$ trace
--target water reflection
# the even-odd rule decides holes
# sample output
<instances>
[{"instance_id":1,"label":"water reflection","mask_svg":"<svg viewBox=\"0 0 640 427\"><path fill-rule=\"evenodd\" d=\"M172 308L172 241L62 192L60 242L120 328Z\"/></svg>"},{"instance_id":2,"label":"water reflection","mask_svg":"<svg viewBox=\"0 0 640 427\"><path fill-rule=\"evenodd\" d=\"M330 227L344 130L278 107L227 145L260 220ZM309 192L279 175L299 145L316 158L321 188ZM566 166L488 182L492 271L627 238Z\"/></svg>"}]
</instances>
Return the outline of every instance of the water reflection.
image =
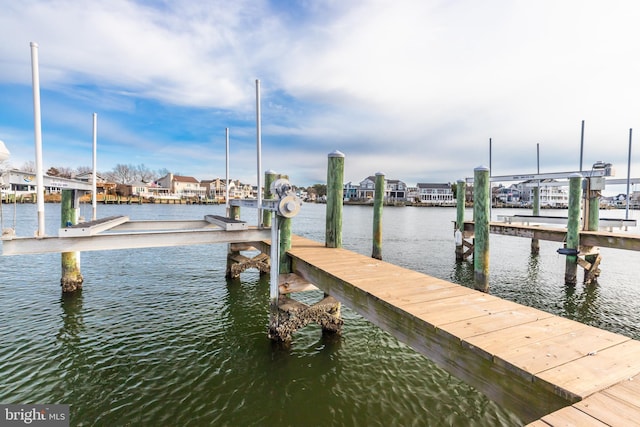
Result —
<instances>
[{"instance_id":1,"label":"water reflection","mask_svg":"<svg viewBox=\"0 0 640 427\"><path fill-rule=\"evenodd\" d=\"M62 310L62 318L63 322L57 335L57 340L72 353L76 353L77 348L80 343L80 335L85 329L83 317L83 300L82 291L70 293L62 293L60 300L60 306Z\"/></svg>"},{"instance_id":2,"label":"water reflection","mask_svg":"<svg viewBox=\"0 0 640 427\"><path fill-rule=\"evenodd\" d=\"M452 282L466 286L473 287L474 281L474 266L473 261L464 261L460 262L456 262L452 265L453 269L451 272L449 277Z\"/></svg>"},{"instance_id":3,"label":"water reflection","mask_svg":"<svg viewBox=\"0 0 640 427\"><path fill-rule=\"evenodd\" d=\"M577 286L566 285L564 291L564 303L563 301L564 316L566 317L586 324L595 325L601 321L599 297L600 292L598 284L590 284L582 287L582 292L577 292Z\"/></svg>"}]
</instances>

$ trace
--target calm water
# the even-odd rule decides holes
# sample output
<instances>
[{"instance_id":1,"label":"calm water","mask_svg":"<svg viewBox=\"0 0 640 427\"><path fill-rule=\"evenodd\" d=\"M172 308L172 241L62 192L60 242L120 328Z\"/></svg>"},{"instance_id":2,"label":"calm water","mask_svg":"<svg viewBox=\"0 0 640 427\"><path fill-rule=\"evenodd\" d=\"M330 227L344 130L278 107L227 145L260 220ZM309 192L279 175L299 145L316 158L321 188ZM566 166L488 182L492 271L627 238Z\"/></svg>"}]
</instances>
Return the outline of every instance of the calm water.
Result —
<instances>
[{"instance_id":1,"label":"calm water","mask_svg":"<svg viewBox=\"0 0 640 427\"><path fill-rule=\"evenodd\" d=\"M72 425L101 425L332 426L378 426L521 425L519 419L402 344L345 308L343 335L338 339L324 339L317 327L310 326L297 333L290 349L274 348L266 336L268 320L268 278L247 271L239 281L224 280L226 245L212 245L155 249L90 252L82 253L83 292L64 297L59 289L60 254L0 258L0 311L3 321L0 330L0 403L70 403ZM492 294L640 339L640 288L637 284L637 253L603 249L602 275L597 286L568 288L564 286L564 258L556 254L557 243L541 242L541 255L533 258L529 252L529 240L491 235L491 290ZM385 208L383 257L388 261L468 286L474 277L472 263L455 264L452 234L453 208ZM200 219L206 214L224 212L222 206L148 205L98 206L100 217L123 213L134 219ZM367 255L371 253L372 210L367 207L345 206L343 246ZM324 205L307 204L293 222L293 232L322 241L324 236ZM18 205L16 215L17 235L32 235L36 227L35 205ZM60 205L46 205L48 235L57 235ZM13 206L4 206L4 228L13 224ZM253 211L245 209L242 215L255 224ZM90 217L90 206L83 206L80 214ZM608 211L600 216L625 215L619 211Z\"/></svg>"}]
</instances>

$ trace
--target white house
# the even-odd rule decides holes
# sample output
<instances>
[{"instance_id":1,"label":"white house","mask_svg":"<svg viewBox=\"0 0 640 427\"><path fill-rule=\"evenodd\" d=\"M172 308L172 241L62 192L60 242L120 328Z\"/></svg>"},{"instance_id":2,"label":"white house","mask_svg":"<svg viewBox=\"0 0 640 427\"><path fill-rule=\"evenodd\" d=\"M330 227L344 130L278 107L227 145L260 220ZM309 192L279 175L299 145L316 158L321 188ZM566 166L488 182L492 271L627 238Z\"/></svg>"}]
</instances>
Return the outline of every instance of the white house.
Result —
<instances>
[{"instance_id":1,"label":"white house","mask_svg":"<svg viewBox=\"0 0 640 427\"><path fill-rule=\"evenodd\" d=\"M454 194L450 183L417 183L418 197L421 203L437 205L455 205Z\"/></svg>"}]
</instances>

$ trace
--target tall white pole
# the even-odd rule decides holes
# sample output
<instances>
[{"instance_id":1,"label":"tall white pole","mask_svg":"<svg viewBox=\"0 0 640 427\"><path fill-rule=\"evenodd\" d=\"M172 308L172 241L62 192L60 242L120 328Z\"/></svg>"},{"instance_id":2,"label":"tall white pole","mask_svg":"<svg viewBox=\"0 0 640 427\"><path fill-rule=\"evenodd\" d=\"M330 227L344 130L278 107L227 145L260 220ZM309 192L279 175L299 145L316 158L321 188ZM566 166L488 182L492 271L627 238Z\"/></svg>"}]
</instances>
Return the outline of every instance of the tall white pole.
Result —
<instances>
[{"instance_id":1,"label":"tall white pole","mask_svg":"<svg viewBox=\"0 0 640 427\"><path fill-rule=\"evenodd\" d=\"M38 57L38 43L31 42L32 77L34 109L34 124L35 142L36 164L37 211L38 221L38 227L36 233L36 237L45 237L44 194L44 181L42 155L42 142L41 123L40 100L39 74Z\"/></svg>"},{"instance_id":2,"label":"tall white pole","mask_svg":"<svg viewBox=\"0 0 640 427\"><path fill-rule=\"evenodd\" d=\"M92 220L97 220L97 113L93 113L93 161L92 168L93 166L92 179Z\"/></svg>"},{"instance_id":3,"label":"tall white pole","mask_svg":"<svg viewBox=\"0 0 640 427\"><path fill-rule=\"evenodd\" d=\"M229 217L230 209L230 204L229 197L230 193L229 188L230 184L229 169L229 128L225 128L226 140L226 167L225 190L226 192L225 197L226 213L226 217Z\"/></svg>"},{"instance_id":4,"label":"tall white pole","mask_svg":"<svg viewBox=\"0 0 640 427\"><path fill-rule=\"evenodd\" d=\"M262 176L261 153L261 122L260 99L260 80L256 79L256 116L257 138L257 200L258 210L257 208L258 219L257 223L258 227L262 227Z\"/></svg>"},{"instance_id":5,"label":"tall white pole","mask_svg":"<svg viewBox=\"0 0 640 427\"><path fill-rule=\"evenodd\" d=\"M630 128L629 131L628 155L628 170L626 186L626 200L625 219L629 219L629 215L630 193L630 178L631 174L630 170L631 166L631 162L632 140L632 128Z\"/></svg>"}]
</instances>

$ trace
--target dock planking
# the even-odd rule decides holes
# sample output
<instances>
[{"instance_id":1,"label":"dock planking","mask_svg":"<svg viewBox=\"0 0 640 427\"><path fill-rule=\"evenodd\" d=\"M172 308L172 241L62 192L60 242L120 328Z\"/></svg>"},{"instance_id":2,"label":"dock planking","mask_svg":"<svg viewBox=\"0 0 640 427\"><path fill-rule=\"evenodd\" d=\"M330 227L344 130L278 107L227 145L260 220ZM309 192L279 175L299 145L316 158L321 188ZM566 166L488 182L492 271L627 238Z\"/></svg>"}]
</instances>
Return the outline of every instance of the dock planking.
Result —
<instances>
[{"instance_id":1,"label":"dock planking","mask_svg":"<svg viewBox=\"0 0 640 427\"><path fill-rule=\"evenodd\" d=\"M630 380L640 373L640 342L471 289L340 248L327 248L320 243L294 236L289 254L294 272L436 363L446 370L472 385L495 401L508 407L520 416L522 420L536 426L561 425L618 425L624 420L640 420L640 386Z\"/></svg>"}]
</instances>

